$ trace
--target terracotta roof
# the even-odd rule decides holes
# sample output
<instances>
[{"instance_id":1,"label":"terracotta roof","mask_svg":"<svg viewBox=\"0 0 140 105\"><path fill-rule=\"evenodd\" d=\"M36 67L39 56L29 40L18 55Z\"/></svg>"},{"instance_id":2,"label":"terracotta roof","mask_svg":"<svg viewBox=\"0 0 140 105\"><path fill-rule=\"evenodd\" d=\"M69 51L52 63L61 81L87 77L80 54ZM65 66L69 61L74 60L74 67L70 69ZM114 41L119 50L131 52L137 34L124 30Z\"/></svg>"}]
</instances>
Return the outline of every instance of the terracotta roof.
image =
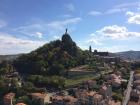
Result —
<instances>
[{"instance_id":1,"label":"terracotta roof","mask_svg":"<svg viewBox=\"0 0 140 105\"><path fill-rule=\"evenodd\" d=\"M139 105L139 103L133 102L131 101L127 104L130 105Z\"/></svg>"},{"instance_id":2,"label":"terracotta roof","mask_svg":"<svg viewBox=\"0 0 140 105\"><path fill-rule=\"evenodd\" d=\"M46 95L47 94L41 93L31 93L31 96L34 98L44 98Z\"/></svg>"},{"instance_id":3,"label":"terracotta roof","mask_svg":"<svg viewBox=\"0 0 140 105\"><path fill-rule=\"evenodd\" d=\"M115 79L117 76L116 74L111 74L111 78Z\"/></svg>"},{"instance_id":4,"label":"terracotta roof","mask_svg":"<svg viewBox=\"0 0 140 105\"><path fill-rule=\"evenodd\" d=\"M105 85L104 85L100 87L102 88L100 89L107 90L107 86Z\"/></svg>"},{"instance_id":5,"label":"terracotta roof","mask_svg":"<svg viewBox=\"0 0 140 105\"><path fill-rule=\"evenodd\" d=\"M4 98L5 99L11 99L15 97L15 93L9 93L5 95Z\"/></svg>"},{"instance_id":6,"label":"terracotta roof","mask_svg":"<svg viewBox=\"0 0 140 105\"><path fill-rule=\"evenodd\" d=\"M103 96L99 94L95 94L94 97L95 100L102 100Z\"/></svg>"},{"instance_id":7,"label":"terracotta roof","mask_svg":"<svg viewBox=\"0 0 140 105\"><path fill-rule=\"evenodd\" d=\"M52 99L54 100L61 101L65 100L64 101L72 102L76 102L77 100L77 99L71 96L53 96Z\"/></svg>"},{"instance_id":8,"label":"terracotta roof","mask_svg":"<svg viewBox=\"0 0 140 105\"><path fill-rule=\"evenodd\" d=\"M134 74L134 76L140 76L140 73L136 73L138 74Z\"/></svg>"},{"instance_id":9,"label":"terracotta roof","mask_svg":"<svg viewBox=\"0 0 140 105\"><path fill-rule=\"evenodd\" d=\"M88 92L87 91L87 95L89 96L93 96L98 92L92 91Z\"/></svg>"},{"instance_id":10,"label":"terracotta roof","mask_svg":"<svg viewBox=\"0 0 140 105\"><path fill-rule=\"evenodd\" d=\"M27 105L23 103L22 103L18 103L15 105Z\"/></svg>"},{"instance_id":11,"label":"terracotta roof","mask_svg":"<svg viewBox=\"0 0 140 105\"><path fill-rule=\"evenodd\" d=\"M138 83L139 85L140 81L140 80L136 80L135 82L134 80L134 83Z\"/></svg>"},{"instance_id":12,"label":"terracotta roof","mask_svg":"<svg viewBox=\"0 0 140 105\"><path fill-rule=\"evenodd\" d=\"M69 100L67 101L73 102L77 101L77 99L71 96L66 96L62 98L65 100Z\"/></svg>"},{"instance_id":13,"label":"terracotta roof","mask_svg":"<svg viewBox=\"0 0 140 105\"><path fill-rule=\"evenodd\" d=\"M52 99L55 100L63 100L63 96L53 96Z\"/></svg>"}]
</instances>

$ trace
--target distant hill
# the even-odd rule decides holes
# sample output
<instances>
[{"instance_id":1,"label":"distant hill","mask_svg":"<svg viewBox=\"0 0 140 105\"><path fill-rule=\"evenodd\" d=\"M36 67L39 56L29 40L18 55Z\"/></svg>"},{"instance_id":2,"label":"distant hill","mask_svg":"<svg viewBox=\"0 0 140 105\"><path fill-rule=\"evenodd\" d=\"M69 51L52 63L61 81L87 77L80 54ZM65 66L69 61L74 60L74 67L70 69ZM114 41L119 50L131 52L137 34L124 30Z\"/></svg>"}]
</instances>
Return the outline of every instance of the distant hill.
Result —
<instances>
[{"instance_id":1,"label":"distant hill","mask_svg":"<svg viewBox=\"0 0 140 105\"><path fill-rule=\"evenodd\" d=\"M140 51L127 51L123 52L119 52L114 54L118 56L125 60L129 60L140 61Z\"/></svg>"},{"instance_id":2,"label":"distant hill","mask_svg":"<svg viewBox=\"0 0 140 105\"><path fill-rule=\"evenodd\" d=\"M20 56L22 54L16 54L14 55L0 55L0 62L2 61L6 61L4 60L9 61L10 61L14 60Z\"/></svg>"}]
</instances>

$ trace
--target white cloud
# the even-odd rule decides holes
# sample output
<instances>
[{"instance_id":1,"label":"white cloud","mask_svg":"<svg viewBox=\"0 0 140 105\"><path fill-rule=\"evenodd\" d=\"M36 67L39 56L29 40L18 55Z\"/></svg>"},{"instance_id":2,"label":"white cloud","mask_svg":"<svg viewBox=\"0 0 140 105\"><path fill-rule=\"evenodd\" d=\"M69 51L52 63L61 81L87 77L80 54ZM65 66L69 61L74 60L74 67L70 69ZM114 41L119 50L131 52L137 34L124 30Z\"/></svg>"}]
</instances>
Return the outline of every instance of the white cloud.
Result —
<instances>
[{"instance_id":1,"label":"white cloud","mask_svg":"<svg viewBox=\"0 0 140 105\"><path fill-rule=\"evenodd\" d=\"M60 37L56 35L52 37L55 39L60 39Z\"/></svg>"},{"instance_id":2,"label":"white cloud","mask_svg":"<svg viewBox=\"0 0 140 105\"><path fill-rule=\"evenodd\" d=\"M128 3L123 3L115 6L115 8L127 8L134 7L138 6L140 2L128 2L130 3L126 2Z\"/></svg>"},{"instance_id":3,"label":"white cloud","mask_svg":"<svg viewBox=\"0 0 140 105\"><path fill-rule=\"evenodd\" d=\"M116 13L123 12L127 10L126 8L112 8L114 9L110 9L105 12L105 14L112 14Z\"/></svg>"},{"instance_id":4,"label":"white cloud","mask_svg":"<svg viewBox=\"0 0 140 105\"><path fill-rule=\"evenodd\" d=\"M73 17L73 16L69 14L66 14L59 16L65 18L69 18Z\"/></svg>"},{"instance_id":5,"label":"white cloud","mask_svg":"<svg viewBox=\"0 0 140 105\"><path fill-rule=\"evenodd\" d=\"M96 45L102 45L102 44L97 38L96 40L93 36L93 38L91 38L85 42L92 44L92 43Z\"/></svg>"},{"instance_id":6,"label":"white cloud","mask_svg":"<svg viewBox=\"0 0 140 105\"><path fill-rule=\"evenodd\" d=\"M129 46L121 45L115 45L111 46L104 46L96 48L94 48L100 51L104 51L113 52L118 52L123 51L130 50Z\"/></svg>"},{"instance_id":7,"label":"white cloud","mask_svg":"<svg viewBox=\"0 0 140 105\"><path fill-rule=\"evenodd\" d=\"M130 11L127 11L126 14L128 16L134 16L134 13Z\"/></svg>"},{"instance_id":8,"label":"white cloud","mask_svg":"<svg viewBox=\"0 0 140 105\"><path fill-rule=\"evenodd\" d=\"M109 9L104 11L105 12L95 11L91 11L87 14L93 16L97 16L105 14L111 14L124 12L128 9L126 8L113 8Z\"/></svg>"},{"instance_id":9,"label":"white cloud","mask_svg":"<svg viewBox=\"0 0 140 105\"><path fill-rule=\"evenodd\" d=\"M82 19L80 17L76 17L74 18L70 18L62 20L47 22L40 22L36 23L23 26L17 27L19 28L13 29L17 32L19 32L25 35L32 37L41 38L45 36L46 34L49 35L56 35L57 33L61 33L59 32L66 30L64 29L68 27L69 25L69 28L72 24L72 26L81 21ZM45 35L43 34L44 32L45 34Z\"/></svg>"},{"instance_id":10,"label":"white cloud","mask_svg":"<svg viewBox=\"0 0 140 105\"><path fill-rule=\"evenodd\" d=\"M140 13L139 15L135 15L135 16L129 18L128 21L129 23L140 24Z\"/></svg>"},{"instance_id":11,"label":"white cloud","mask_svg":"<svg viewBox=\"0 0 140 105\"><path fill-rule=\"evenodd\" d=\"M73 24L75 24L82 20L82 19L78 17L76 18L72 18L61 21L55 21L51 22L48 24L47 25L52 28L55 29L64 30L66 25Z\"/></svg>"},{"instance_id":12,"label":"white cloud","mask_svg":"<svg viewBox=\"0 0 140 105\"><path fill-rule=\"evenodd\" d=\"M140 9L140 2L137 8L138 12Z\"/></svg>"},{"instance_id":13,"label":"white cloud","mask_svg":"<svg viewBox=\"0 0 140 105\"><path fill-rule=\"evenodd\" d=\"M134 2L130 3L125 3L117 5L112 8L107 10L106 12L105 10L105 14L111 14L124 12L131 8L132 8L138 5L138 2Z\"/></svg>"},{"instance_id":14,"label":"white cloud","mask_svg":"<svg viewBox=\"0 0 140 105\"><path fill-rule=\"evenodd\" d=\"M75 9L74 5L71 3L70 4L66 4L65 7L70 11L74 11Z\"/></svg>"},{"instance_id":15,"label":"white cloud","mask_svg":"<svg viewBox=\"0 0 140 105\"><path fill-rule=\"evenodd\" d=\"M96 33L92 33L88 36L91 36L84 42L82 43L86 43L84 44L89 46L90 45L98 46L102 46L103 44L104 37L103 39L103 37L96 34Z\"/></svg>"},{"instance_id":16,"label":"white cloud","mask_svg":"<svg viewBox=\"0 0 140 105\"><path fill-rule=\"evenodd\" d=\"M92 11L87 14L95 16L98 15L105 14L109 14L120 13L125 12L131 8L132 8L132 9L137 7L138 10L140 7L140 2L132 2L128 3L125 3L114 6L114 7L104 11L105 12L96 11Z\"/></svg>"},{"instance_id":17,"label":"white cloud","mask_svg":"<svg viewBox=\"0 0 140 105\"><path fill-rule=\"evenodd\" d=\"M38 38L42 38L43 37L43 33L42 33L45 29L45 28L44 24L39 23L41 24L35 23L37 24L33 24L17 27L19 28L14 29L14 31L21 33L28 36Z\"/></svg>"},{"instance_id":18,"label":"white cloud","mask_svg":"<svg viewBox=\"0 0 140 105\"><path fill-rule=\"evenodd\" d=\"M11 35L4 33L0 33L0 54L8 54L23 53L27 53L39 47L40 46L41 46L47 42L45 41L36 41L24 39L17 38Z\"/></svg>"},{"instance_id":19,"label":"white cloud","mask_svg":"<svg viewBox=\"0 0 140 105\"><path fill-rule=\"evenodd\" d=\"M7 26L7 22L3 20L0 19L0 28Z\"/></svg>"},{"instance_id":20,"label":"white cloud","mask_svg":"<svg viewBox=\"0 0 140 105\"><path fill-rule=\"evenodd\" d=\"M95 36L95 33L91 33L90 36Z\"/></svg>"},{"instance_id":21,"label":"white cloud","mask_svg":"<svg viewBox=\"0 0 140 105\"><path fill-rule=\"evenodd\" d=\"M90 11L88 14L92 16L95 16L103 14L102 13L98 11Z\"/></svg>"},{"instance_id":22,"label":"white cloud","mask_svg":"<svg viewBox=\"0 0 140 105\"><path fill-rule=\"evenodd\" d=\"M43 37L43 33L39 32L36 32L36 36L37 34L38 38L42 38Z\"/></svg>"},{"instance_id":23,"label":"white cloud","mask_svg":"<svg viewBox=\"0 0 140 105\"><path fill-rule=\"evenodd\" d=\"M127 17L128 15L128 23L136 24L140 24L140 13L137 13L128 11L129 12L126 12Z\"/></svg>"},{"instance_id":24,"label":"white cloud","mask_svg":"<svg viewBox=\"0 0 140 105\"><path fill-rule=\"evenodd\" d=\"M101 29L97 31L97 33L102 35L106 37L108 37L114 39L126 39L132 37L140 37L140 32L132 32L128 31L128 29L126 27L122 26L113 25L111 26L106 26Z\"/></svg>"}]
</instances>

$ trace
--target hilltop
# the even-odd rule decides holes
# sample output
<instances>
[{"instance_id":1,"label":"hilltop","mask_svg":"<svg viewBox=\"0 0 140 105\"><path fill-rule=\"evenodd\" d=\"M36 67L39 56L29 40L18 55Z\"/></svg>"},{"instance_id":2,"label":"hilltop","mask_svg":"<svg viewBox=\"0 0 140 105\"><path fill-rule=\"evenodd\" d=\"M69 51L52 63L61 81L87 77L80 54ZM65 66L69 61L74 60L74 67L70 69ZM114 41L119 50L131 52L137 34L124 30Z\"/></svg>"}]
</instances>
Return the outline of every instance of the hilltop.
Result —
<instances>
[{"instance_id":1,"label":"hilltop","mask_svg":"<svg viewBox=\"0 0 140 105\"><path fill-rule=\"evenodd\" d=\"M80 65L84 64L86 59L86 53L80 49L72 39L68 33L67 34L67 29L65 33L65 34L62 35L62 39L60 40L51 41L50 43L47 43L41 47L35 50L28 54L25 54L21 56L16 60L14 61L14 65L17 70L22 73L36 74L45 75L65 75L67 71L67 69Z\"/></svg>"},{"instance_id":2,"label":"hilltop","mask_svg":"<svg viewBox=\"0 0 140 105\"><path fill-rule=\"evenodd\" d=\"M130 50L132 51L127 51L114 53L110 53L111 55L118 56L124 60L131 60L136 61L140 61L140 51L134 51Z\"/></svg>"}]
</instances>

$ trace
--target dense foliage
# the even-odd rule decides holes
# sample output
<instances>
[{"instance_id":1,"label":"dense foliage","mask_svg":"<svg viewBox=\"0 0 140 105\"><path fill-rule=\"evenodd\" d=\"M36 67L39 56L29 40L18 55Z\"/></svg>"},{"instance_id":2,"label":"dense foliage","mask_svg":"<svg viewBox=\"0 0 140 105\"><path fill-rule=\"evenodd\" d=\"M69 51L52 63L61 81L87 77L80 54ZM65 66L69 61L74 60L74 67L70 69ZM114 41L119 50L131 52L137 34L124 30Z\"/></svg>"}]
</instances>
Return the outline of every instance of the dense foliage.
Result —
<instances>
[{"instance_id":1,"label":"dense foliage","mask_svg":"<svg viewBox=\"0 0 140 105\"><path fill-rule=\"evenodd\" d=\"M50 87L48 88L52 87L56 88L59 89L57 88L62 89L64 87L65 83L65 78L58 76L45 77L40 75L31 75L27 77L26 80L27 81L28 81L32 82L35 86L40 87Z\"/></svg>"},{"instance_id":2,"label":"dense foliage","mask_svg":"<svg viewBox=\"0 0 140 105\"><path fill-rule=\"evenodd\" d=\"M85 62L86 55L87 53L83 51L79 48L76 46L75 42L73 42L70 36L66 33L62 36L62 41L60 40L56 40L49 43L28 54L24 55L23 55L17 59L14 63L14 65L19 72L24 73L32 74L49 75L67 75L68 71L69 68L74 67L78 65L84 64Z\"/></svg>"}]
</instances>

